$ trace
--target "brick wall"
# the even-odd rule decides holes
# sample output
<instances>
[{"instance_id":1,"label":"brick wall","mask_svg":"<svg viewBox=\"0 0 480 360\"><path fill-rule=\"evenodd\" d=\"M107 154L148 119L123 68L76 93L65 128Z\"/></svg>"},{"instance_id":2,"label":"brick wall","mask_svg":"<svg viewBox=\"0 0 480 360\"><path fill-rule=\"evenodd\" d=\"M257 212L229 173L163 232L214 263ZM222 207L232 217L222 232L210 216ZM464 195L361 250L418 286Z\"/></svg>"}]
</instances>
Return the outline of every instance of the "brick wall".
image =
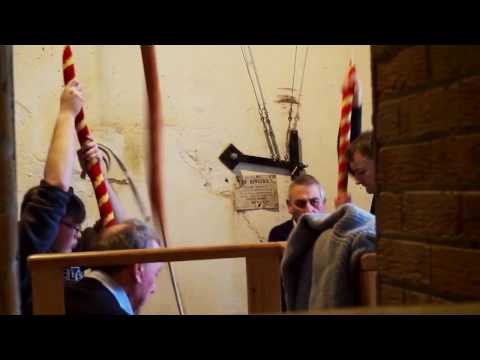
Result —
<instances>
[{"instance_id":1,"label":"brick wall","mask_svg":"<svg viewBox=\"0 0 480 360\"><path fill-rule=\"evenodd\" d=\"M374 126L377 161L377 179L380 193L377 199L379 282L379 303L384 304L420 304L480 300L480 46L457 46L398 45L394 46L372 46L372 66L374 97Z\"/></svg>"}]
</instances>

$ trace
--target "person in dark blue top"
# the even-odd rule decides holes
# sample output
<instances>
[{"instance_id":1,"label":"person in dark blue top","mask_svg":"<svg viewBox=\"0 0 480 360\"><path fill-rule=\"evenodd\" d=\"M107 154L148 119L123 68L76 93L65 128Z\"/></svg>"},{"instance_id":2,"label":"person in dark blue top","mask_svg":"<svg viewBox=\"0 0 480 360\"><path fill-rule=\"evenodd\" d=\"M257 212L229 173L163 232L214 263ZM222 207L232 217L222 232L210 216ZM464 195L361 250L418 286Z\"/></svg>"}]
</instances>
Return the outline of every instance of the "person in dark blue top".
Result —
<instances>
[{"instance_id":1,"label":"person in dark blue top","mask_svg":"<svg viewBox=\"0 0 480 360\"><path fill-rule=\"evenodd\" d=\"M325 191L316 178L310 175L305 174L297 177L290 184L288 192L288 197L286 201L289 214L291 214L291 219L271 229L268 240L269 242L280 241L286 241L298 219L302 215L306 213L315 213L324 211L326 203L326 198Z\"/></svg>"},{"instance_id":2,"label":"person in dark blue top","mask_svg":"<svg viewBox=\"0 0 480 360\"><path fill-rule=\"evenodd\" d=\"M303 183L305 180L301 178L298 180L294 180L291 184L289 190L289 198L287 201L288 210L292 217L293 218L271 229L269 236L268 241L286 241L294 226L294 224L297 218L304 213L311 212L318 212L314 206L307 208L300 208L295 205L295 199L291 196L296 196L297 188L293 194L292 190L295 186L295 182ZM353 86L354 92L352 102L351 126L350 139L351 143L361 134L362 124L362 90L360 82L357 77L347 79L343 86L344 87ZM307 182L301 185L305 185L318 184L321 190L319 190L322 194L322 200L326 201L325 192L316 179L313 178L305 181ZM337 150L339 143L339 136L338 134L337 143ZM324 210L324 204L323 204L320 211Z\"/></svg>"},{"instance_id":3,"label":"person in dark blue top","mask_svg":"<svg viewBox=\"0 0 480 360\"><path fill-rule=\"evenodd\" d=\"M44 177L39 186L30 189L25 195L21 205L19 228L19 259L21 306L22 314L32 314L31 280L27 264L28 256L39 253L60 252L68 252L74 248L80 236L80 226L86 217L84 204L73 192L70 186L75 157L75 150L73 145L75 140L75 118L84 104L84 99L82 89L78 81L72 80L64 88L60 101L60 107L44 170Z\"/></svg>"},{"instance_id":4,"label":"person in dark blue top","mask_svg":"<svg viewBox=\"0 0 480 360\"><path fill-rule=\"evenodd\" d=\"M292 215L291 219L271 229L268 240L269 242L286 241L298 220L301 215L308 213L316 213L324 211L326 203L326 197L324 189L316 179L310 175L305 174L297 177L292 181L289 187L287 202L288 211ZM286 306L283 287L282 285L281 299L282 303L282 311L286 311Z\"/></svg>"},{"instance_id":5,"label":"person in dark blue top","mask_svg":"<svg viewBox=\"0 0 480 360\"><path fill-rule=\"evenodd\" d=\"M295 179L290 185L289 192L289 197L287 201L288 210L292 217L291 219L271 229L268 239L269 242L276 241L286 241L293 229L299 217L305 213L323 212L326 204L326 195L324 190L317 180L313 177L308 175L301 175ZM354 141L360 135L362 122L362 93L361 84L356 76L343 84L343 87L349 86L353 86L354 90L352 105L350 141ZM285 311L285 304L282 287L282 311ZM339 133L337 139L337 151L339 143ZM347 82L353 80L353 84ZM338 197L335 202L337 206Z\"/></svg>"},{"instance_id":6,"label":"person in dark blue top","mask_svg":"<svg viewBox=\"0 0 480 360\"><path fill-rule=\"evenodd\" d=\"M85 207L81 199L74 194L71 184L73 168L76 157L74 145L76 141L75 118L84 104L84 97L80 84L77 80L73 80L65 86L60 99L60 108L50 145L44 170L44 176L39 185L27 191L23 199L20 210L20 219L18 225L19 247L19 273L21 304L21 313L27 315L32 314L32 300L31 279L27 264L27 260L30 255L44 253L63 253L70 252L77 247L82 236L81 225L86 217ZM84 162L98 156L98 148L91 135L79 152L79 161ZM108 183L109 194L112 199L115 215L122 214L123 210L119 205L118 199L114 197Z\"/></svg>"}]
</instances>

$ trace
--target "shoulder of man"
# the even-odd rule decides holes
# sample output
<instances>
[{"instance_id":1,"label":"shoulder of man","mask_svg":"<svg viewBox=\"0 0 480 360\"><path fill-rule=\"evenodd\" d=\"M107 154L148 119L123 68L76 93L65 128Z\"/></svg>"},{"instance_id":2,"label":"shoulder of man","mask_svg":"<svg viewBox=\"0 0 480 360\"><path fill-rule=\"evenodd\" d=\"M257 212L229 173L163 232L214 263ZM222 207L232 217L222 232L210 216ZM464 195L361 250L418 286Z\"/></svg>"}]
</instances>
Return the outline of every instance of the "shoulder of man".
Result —
<instances>
[{"instance_id":1,"label":"shoulder of man","mask_svg":"<svg viewBox=\"0 0 480 360\"><path fill-rule=\"evenodd\" d=\"M23 200L21 210L19 226L19 234L21 255L26 257L32 254L49 251L57 233L60 223L66 212L67 205L73 193L73 190L66 192L61 189L50 185L42 180L36 191L27 193L26 199Z\"/></svg>"},{"instance_id":2,"label":"shoulder of man","mask_svg":"<svg viewBox=\"0 0 480 360\"><path fill-rule=\"evenodd\" d=\"M103 286L98 280L90 278L84 278L78 282L67 281L65 285L65 306L67 315L128 315L120 306L115 298L108 289Z\"/></svg>"},{"instance_id":3,"label":"shoulder of man","mask_svg":"<svg viewBox=\"0 0 480 360\"><path fill-rule=\"evenodd\" d=\"M293 220L289 220L272 228L269 235L269 242L276 241L286 241L289 235L293 228Z\"/></svg>"}]
</instances>

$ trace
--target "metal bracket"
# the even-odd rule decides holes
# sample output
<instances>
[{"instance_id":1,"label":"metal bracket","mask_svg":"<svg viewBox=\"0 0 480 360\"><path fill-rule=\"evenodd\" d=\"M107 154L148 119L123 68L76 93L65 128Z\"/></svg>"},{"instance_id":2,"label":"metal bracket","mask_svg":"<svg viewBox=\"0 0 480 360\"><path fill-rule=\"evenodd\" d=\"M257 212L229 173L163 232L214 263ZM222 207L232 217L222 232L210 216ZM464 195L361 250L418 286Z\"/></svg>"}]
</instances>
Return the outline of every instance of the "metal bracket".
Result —
<instances>
[{"instance_id":1,"label":"metal bracket","mask_svg":"<svg viewBox=\"0 0 480 360\"><path fill-rule=\"evenodd\" d=\"M275 160L268 158L253 156L244 154L232 144L227 147L219 157L219 160L228 168L233 171L238 167L254 170L261 172L277 173L290 176L293 179L302 173L307 166L301 162L300 144L300 140L296 131L294 131L289 146L289 161L279 160Z\"/></svg>"}]
</instances>

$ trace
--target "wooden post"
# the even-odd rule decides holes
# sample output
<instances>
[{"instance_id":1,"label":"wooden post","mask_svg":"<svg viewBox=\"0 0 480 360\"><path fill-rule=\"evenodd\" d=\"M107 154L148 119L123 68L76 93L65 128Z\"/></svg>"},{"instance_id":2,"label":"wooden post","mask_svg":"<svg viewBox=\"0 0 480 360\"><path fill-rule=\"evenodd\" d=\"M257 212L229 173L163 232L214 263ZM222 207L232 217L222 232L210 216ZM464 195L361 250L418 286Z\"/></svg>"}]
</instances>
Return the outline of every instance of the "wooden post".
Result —
<instances>
[{"instance_id":1,"label":"wooden post","mask_svg":"<svg viewBox=\"0 0 480 360\"><path fill-rule=\"evenodd\" d=\"M32 278L32 289L33 311L34 315L61 315L65 314L64 286L65 282L64 277L64 268L58 267L50 267L43 264L36 266L34 265L31 270Z\"/></svg>"},{"instance_id":2,"label":"wooden post","mask_svg":"<svg viewBox=\"0 0 480 360\"><path fill-rule=\"evenodd\" d=\"M281 296L280 269L281 255L276 256L263 257L253 256L246 256L246 262L248 297L248 313L253 314L268 313L272 314L277 313L281 313Z\"/></svg>"},{"instance_id":3,"label":"wooden post","mask_svg":"<svg viewBox=\"0 0 480 360\"><path fill-rule=\"evenodd\" d=\"M377 306L377 262L376 253L368 253L361 256L360 262L359 281L359 286L360 304L363 306Z\"/></svg>"},{"instance_id":4,"label":"wooden post","mask_svg":"<svg viewBox=\"0 0 480 360\"><path fill-rule=\"evenodd\" d=\"M13 46L3 44L0 48L0 162L1 166L0 187L0 231L2 238L0 242L0 315L11 315L20 313L18 285L18 264L16 260L18 246L17 233L16 169L15 152L14 94L13 71Z\"/></svg>"}]
</instances>

